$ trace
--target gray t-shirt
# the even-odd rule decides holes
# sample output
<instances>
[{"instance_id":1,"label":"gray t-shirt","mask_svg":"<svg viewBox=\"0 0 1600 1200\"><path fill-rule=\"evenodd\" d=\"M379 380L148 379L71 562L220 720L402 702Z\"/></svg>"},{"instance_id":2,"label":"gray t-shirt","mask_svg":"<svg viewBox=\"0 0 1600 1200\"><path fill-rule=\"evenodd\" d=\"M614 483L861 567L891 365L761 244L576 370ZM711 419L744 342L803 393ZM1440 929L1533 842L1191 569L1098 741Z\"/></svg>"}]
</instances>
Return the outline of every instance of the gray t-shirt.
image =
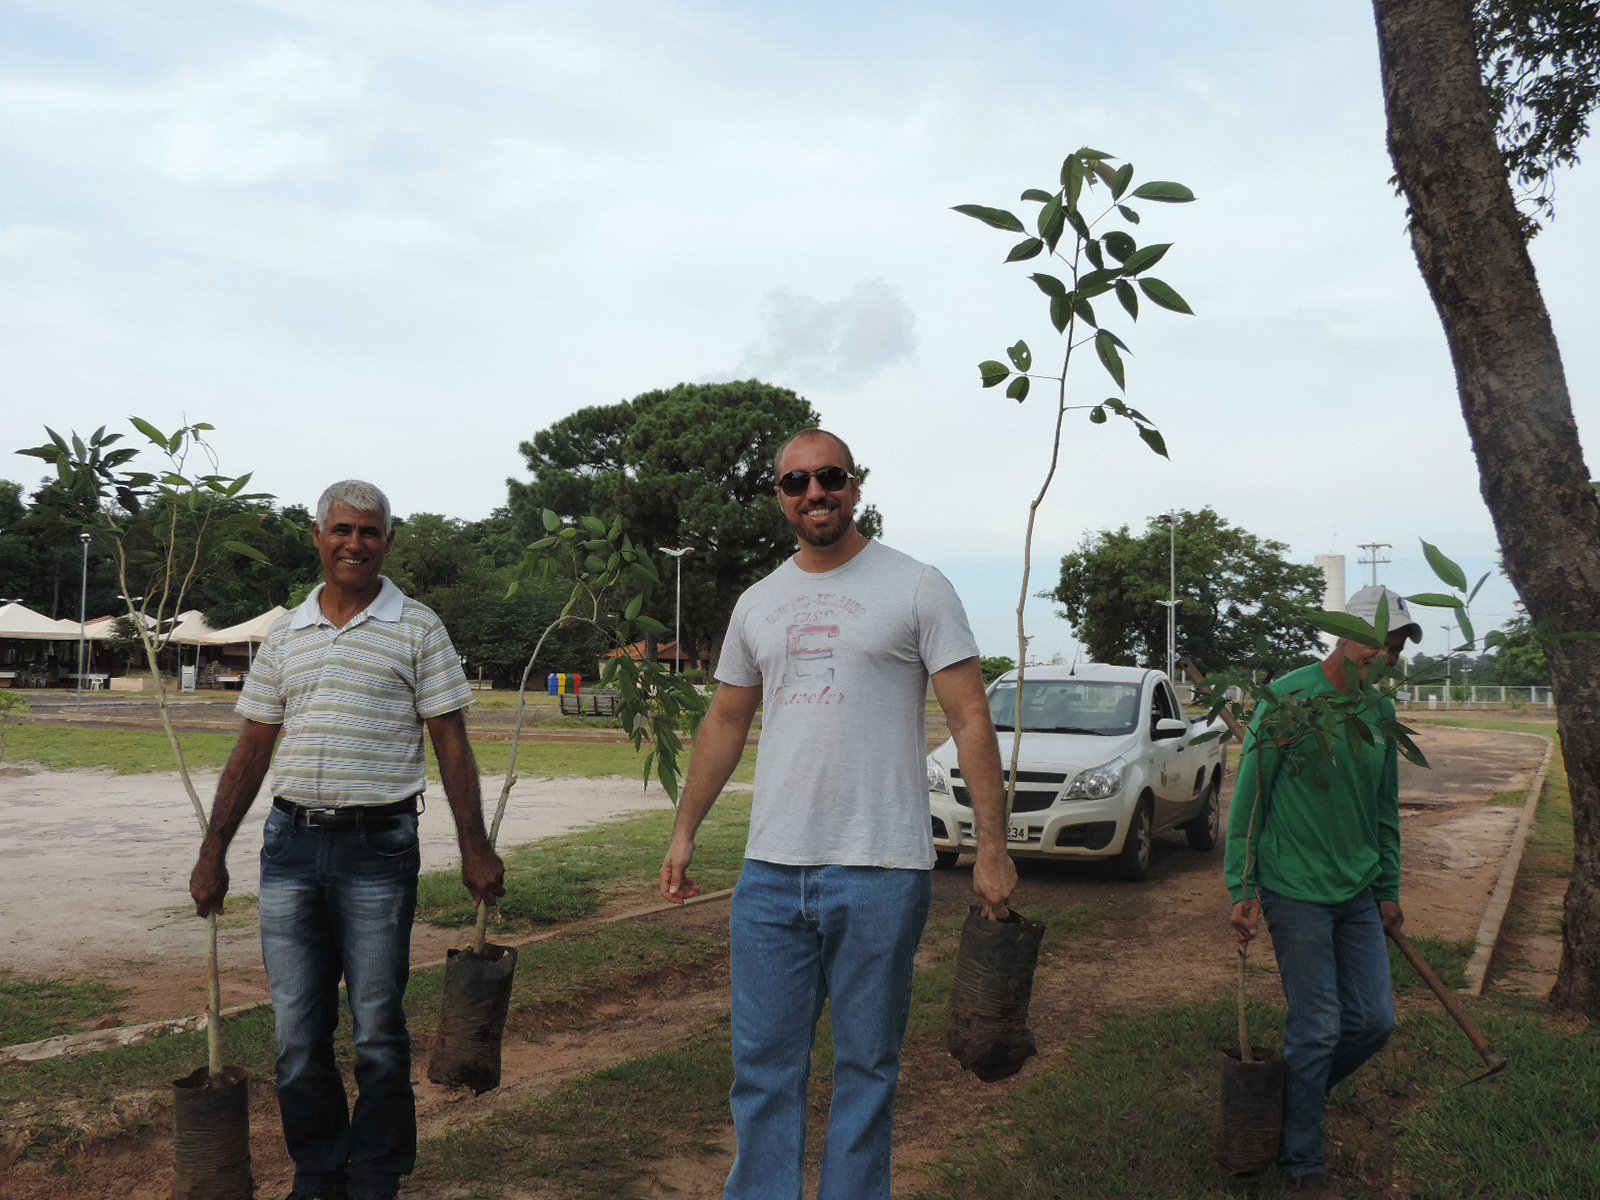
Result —
<instances>
[{"instance_id":1,"label":"gray t-shirt","mask_svg":"<svg viewBox=\"0 0 1600 1200\"><path fill-rule=\"evenodd\" d=\"M928 675L979 653L960 600L941 572L874 541L841 567L822 573L804 572L791 559L741 595L731 619L715 677L734 686L762 686L764 708L747 857L790 865L852 865L930 870L934 861L927 796L925 714Z\"/></svg>"}]
</instances>

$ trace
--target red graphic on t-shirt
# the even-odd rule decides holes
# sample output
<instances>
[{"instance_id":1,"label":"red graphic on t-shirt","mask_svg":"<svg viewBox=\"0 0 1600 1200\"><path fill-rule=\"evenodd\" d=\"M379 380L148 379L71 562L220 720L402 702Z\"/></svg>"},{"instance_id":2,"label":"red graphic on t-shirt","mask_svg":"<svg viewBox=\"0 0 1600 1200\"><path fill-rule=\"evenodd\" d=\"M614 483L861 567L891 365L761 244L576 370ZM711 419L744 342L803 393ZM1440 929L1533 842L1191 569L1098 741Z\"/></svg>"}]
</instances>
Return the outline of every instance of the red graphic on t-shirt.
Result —
<instances>
[{"instance_id":1,"label":"red graphic on t-shirt","mask_svg":"<svg viewBox=\"0 0 1600 1200\"><path fill-rule=\"evenodd\" d=\"M840 628L837 624L788 625L786 632L786 659L784 676L774 695L774 702L781 704L813 704L830 705L842 702L842 694L834 688L835 667L828 665L834 654L834 640L839 636Z\"/></svg>"}]
</instances>

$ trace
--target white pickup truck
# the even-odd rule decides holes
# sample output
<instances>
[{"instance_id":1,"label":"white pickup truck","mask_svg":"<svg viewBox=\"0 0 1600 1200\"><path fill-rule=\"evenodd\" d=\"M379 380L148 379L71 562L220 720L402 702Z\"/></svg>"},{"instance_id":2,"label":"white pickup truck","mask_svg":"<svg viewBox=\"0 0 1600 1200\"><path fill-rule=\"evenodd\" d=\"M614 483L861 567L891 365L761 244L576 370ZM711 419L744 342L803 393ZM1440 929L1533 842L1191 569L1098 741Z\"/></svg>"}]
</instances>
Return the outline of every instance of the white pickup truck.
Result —
<instances>
[{"instance_id":1,"label":"white pickup truck","mask_svg":"<svg viewBox=\"0 0 1600 1200\"><path fill-rule=\"evenodd\" d=\"M1118 876L1138 882L1147 876L1154 836L1169 829L1182 828L1191 847L1209 852L1219 838L1219 799L1227 753L1221 737L1194 744L1194 740L1214 726L1188 720L1169 680L1158 670L1079 663L1073 667L1028 668L1022 690L1022 736L1014 805L1008 828L1008 848L1013 856L1112 860ZM976 848L971 803L959 769L954 741L949 739L927 757L933 839L939 866L953 866L961 852ZM997 679L988 690L990 710L997 730L1003 770L1010 762L1017 694L1015 671Z\"/></svg>"}]
</instances>

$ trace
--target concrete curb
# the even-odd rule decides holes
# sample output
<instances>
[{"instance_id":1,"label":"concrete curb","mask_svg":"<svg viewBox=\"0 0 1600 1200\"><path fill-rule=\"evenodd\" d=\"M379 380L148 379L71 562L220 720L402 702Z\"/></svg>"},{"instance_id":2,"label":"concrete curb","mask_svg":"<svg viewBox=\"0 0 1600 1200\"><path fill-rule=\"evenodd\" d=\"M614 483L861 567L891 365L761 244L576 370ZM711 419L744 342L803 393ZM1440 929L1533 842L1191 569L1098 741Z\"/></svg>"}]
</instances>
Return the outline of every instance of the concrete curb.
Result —
<instances>
[{"instance_id":1,"label":"concrete curb","mask_svg":"<svg viewBox=\"0 0 1600 1200\"><path fill-rule=\"evenodd\" d=\"M1525 845L1542 793L1547 773L1555 748L1554 740L1545 735L1518 731L1494 730L1516 736L1537 738L1545 743L1545 753L1532 781L1509 848L1477 933L1475 949L1465 968L1466 986L1457 990L1462 994L1475 997L1481 994L1514 889Z\"/></svg>"},{"instance_id":2,"label":"concrete curb","mask_svg":"<svg viewBox=\"0 0 1600 1200\"><path fill-rule=\"evenodd\" d=\"M62 1035L34 1042L0 1047L0 1067L73 1057L141 1042L157 1036L203 1030L208 1022L205 1014L193 1014L183 1017ZM734 890L729 888L693 897L681 905L668 902L605 917L585 919L505 943L519 948L552 939L576 928L622 922L690 906L727 899ZM221 1016L228 1018L271 1006L271 1000L262 1000L253 1003L224 1009ZM444 963L413 964L413 969Z\"/></svg>"}]
</instances>

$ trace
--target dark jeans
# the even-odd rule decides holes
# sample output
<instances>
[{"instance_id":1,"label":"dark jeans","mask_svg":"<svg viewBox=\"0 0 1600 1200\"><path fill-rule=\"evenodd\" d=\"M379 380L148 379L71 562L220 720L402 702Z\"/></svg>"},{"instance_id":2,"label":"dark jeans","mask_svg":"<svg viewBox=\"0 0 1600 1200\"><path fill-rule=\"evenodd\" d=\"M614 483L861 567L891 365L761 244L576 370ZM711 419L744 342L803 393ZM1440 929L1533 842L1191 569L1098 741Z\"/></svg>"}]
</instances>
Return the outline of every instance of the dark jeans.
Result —
<instances>
[{"instance_id":1,"label":"dark jeans","mask_svg":"<svg viewBox=\"0 0 1600 1200\"><path fill-rule=\"evenodd\" d=\"M736 1128L737 1152L724 1193L726 1200L799 1200L802 1188L813 1037L825 1001L831 1000L834 1047L834 1085L818 1189L819 1200L889 1200L892 1126L901 1045L910 1009L914 958L931 902L931 871L857 866L793 866L746 859L731 904L732 1043L735 1077L729 1100Z\"/></svg>"},{"instance_id":2,"label":"dark jeans","mask_svg":"<svg viewBox=\"0 0 1600 1200\"><path fill-rule=\"evenodd\" d=\"M1378 904L1371 891L1365 891L1340 905L1326 905L1298 900L1261 888L1260 897L1269 928L1288 1007L1285 1034L1285 1095L1279 1166L1288 1179L1325 1170L1321 1125L1327 1092L1381 1049L1394 1029L1395 1017L1388 955Z\"/></svg>"},{"instance_id":3,"label":"dark jeans","mask_svg":"<svg viewBox=\"0 0 1600 1200\"><path fill-rule=\"evenodd\" d=\"M333 830L310 828L275 808L267 819L261 856L260 923L263 951L276 1017L276 1084L286 1144L296 1167L294 1189L309 1196L327 1196L346 1184L351 1200L388 1200L415 1164L416 1132L409 1040L402 1002L409 975L409 937L415 909L419 861L416 814L381 819L398 828ZM358 1096L351 1112L335 1060L333 1036L339 1017L339 982L344 978L352 1017Z\"/></svg>"}]
</instances>

